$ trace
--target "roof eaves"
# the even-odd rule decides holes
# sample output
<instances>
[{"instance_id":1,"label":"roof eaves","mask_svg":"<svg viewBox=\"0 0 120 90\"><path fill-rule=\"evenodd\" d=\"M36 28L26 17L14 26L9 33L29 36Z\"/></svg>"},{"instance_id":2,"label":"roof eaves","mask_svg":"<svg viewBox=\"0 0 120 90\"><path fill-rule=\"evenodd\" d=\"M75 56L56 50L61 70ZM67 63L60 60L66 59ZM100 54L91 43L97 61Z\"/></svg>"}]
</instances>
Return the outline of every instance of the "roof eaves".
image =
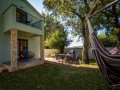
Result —
<instances>
[{"instance_id":1,"label":"roof eaves","mask_svg":"<svg viewBox=\"0 0 120 90\"><path fill-rule=\"evenodd\" d=\"M43 18L45 18L32 6L27 0L23 0L31 7L32 7L33 10L39 15Z\"/></svg>"}]
</instances>

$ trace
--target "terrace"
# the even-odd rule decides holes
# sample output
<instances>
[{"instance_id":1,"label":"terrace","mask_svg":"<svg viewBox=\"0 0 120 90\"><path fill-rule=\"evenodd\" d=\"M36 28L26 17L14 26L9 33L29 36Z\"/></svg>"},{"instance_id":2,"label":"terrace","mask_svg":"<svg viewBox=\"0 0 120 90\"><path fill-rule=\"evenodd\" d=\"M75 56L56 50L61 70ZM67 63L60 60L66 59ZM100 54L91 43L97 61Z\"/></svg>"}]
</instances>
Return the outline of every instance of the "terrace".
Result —
<instances>
[{"instance_id":1,"label":"terrace","mask_svg":"<svg viewBox=\"0 0 120 90\"><path fill-rule=\"evenodd\" d=\"M21 32L25 32L30 33L36 35L44 35L44 23L43 18L38 16L38 17L31 14L21 9L17 8L17 6L13 5L11 5L3 14L4 29L4 32L10 32L11 29L15 29L20 31Z\"/></svg>"},{"instance_id":2,"label":"terrace","mask_svg":"<svg viewBox=\"0 0 120 90\"><path fill-rule=\"evenodd\" d=\"M22 10L17 8L16 11L16 21L21 23L24 24L28 25L32 27L34 27L38 29L41 29L42 31L42 27L41 24L43 20L40 19L24 11L22 11Z\"/></svg>"}]
</instances>

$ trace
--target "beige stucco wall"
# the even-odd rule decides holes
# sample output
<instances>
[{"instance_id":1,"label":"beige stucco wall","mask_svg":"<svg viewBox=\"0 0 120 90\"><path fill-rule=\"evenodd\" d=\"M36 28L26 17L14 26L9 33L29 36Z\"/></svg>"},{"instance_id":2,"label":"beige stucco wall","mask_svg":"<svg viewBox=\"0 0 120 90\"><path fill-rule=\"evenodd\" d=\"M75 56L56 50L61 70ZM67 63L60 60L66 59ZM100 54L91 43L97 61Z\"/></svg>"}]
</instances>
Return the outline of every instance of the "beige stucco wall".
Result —
<instances>
[{"instance_id":1,"label":"beige stucco wall","mask_svg":"<svg viewBox=\"0 0 120 90\"><path fill-rule=\"evenodd\" d=\"M75 50L76 53L78 53L78 58L82 58L82 48L65 48L64 51L64 53L68 53L69 50ZM88 54L89 55L89 59L94 59L91 49L89 49ZM110 50L114 47L105 47L109 50Z\"/></svg>"},{"instance_id":2,"label":"beige stucco wall","mask_svg":"<svg viewBox=\"0 0 120 90\"><path fill-rule=\"evenodd\" d=\"M74 51L78 54L78 58L82 58L82 48L65 48L64 51L65 54L67 54L69 50L76 50ZM48 55L54 54L54 52L58 53L60 51L56 49L46 49L44 50L45 52L45 57L50 56ZM94 59L91 49L89 49L88 54L89 55L89 59ZM105 47L109 50L111 50L115 47Z\"/></svg>"},{"instance_id":3,"label":"beige stucco wall","mask_svg":"<svg viewBox=\"0 0 120 90\"><path fill-rule=\"evenodd\" d=\"M58 53L60 51L57 49L44 49L44 55L45 57L50 56L50 55L56 53L54 52Z\"/></svg>"},{"instance_id":4,"label":"beige stucco wall","mask_svg":"<svg viewBox=\"0 0 120 90\"><path fill-rule=\"evenodd\" d=\"M74 51L78 54L78 58L81 58L82 56L82 48L65 48L64 51L64 53L68 53L69 50L76 50ZM90 49L89 52L89 58L92 59L93 59L93 56Z\"/></svg>"}]
</instances>

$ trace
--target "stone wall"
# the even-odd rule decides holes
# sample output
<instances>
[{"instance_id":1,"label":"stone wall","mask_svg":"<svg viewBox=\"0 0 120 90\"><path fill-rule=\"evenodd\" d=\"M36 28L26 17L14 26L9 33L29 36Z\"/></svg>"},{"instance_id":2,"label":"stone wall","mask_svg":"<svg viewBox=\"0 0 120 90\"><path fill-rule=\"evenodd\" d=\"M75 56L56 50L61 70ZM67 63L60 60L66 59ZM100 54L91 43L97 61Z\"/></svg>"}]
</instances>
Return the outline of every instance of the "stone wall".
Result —
<instances>
[{"instance_id":1,"label":"stone wall","mask_svg":"<svg viewBox=\"0 0 120 90\"><path fill-rule=\"evenodd\" d=\"M59 53L59 50L57 49L44 49L44 55L45 57L49 57L50 55L55 53Z\"/></svg>"},{"instance_id":2,"label":"stone wall","mask_svg":"<svg viewBox=\"0 0 120 90\"><path fill-rule=\"evenodd\" d=\"M11 29L11 67L16 67L17 65L17 30L13 29Z\"/></svg>"},{"instance_id":3,"label":"stone wall","mask_svg":"<svg viewBox=\"0 0 120 90\"><path fill-rule=\"evenodd\" d=\"M78 58L81 58L82 56L82 48L65 48L64 51L65 54L67 54L69 50L76 50L74 51L78 54ZM43 55L46 57L48 57L52 54L54 54L54 52L59 53L59 50L55 49L44 49L45 54ZM91 49L89 49L89 53L87 54L89 54L89 58L92 59L94 59L93 55L91 51ZM113 49L113 47L107 47L108 51L109 50Z\"/></svg>"},{"instance_id":4,"label":"stone wall","mask_svg":"<svg viewBox=\"0 0 120 90\"><path fill-rule=\"evenodd\" d=\"M41 60L44 60L44 36L40 36L40 56Z\"/></svg>"}]
</instances>

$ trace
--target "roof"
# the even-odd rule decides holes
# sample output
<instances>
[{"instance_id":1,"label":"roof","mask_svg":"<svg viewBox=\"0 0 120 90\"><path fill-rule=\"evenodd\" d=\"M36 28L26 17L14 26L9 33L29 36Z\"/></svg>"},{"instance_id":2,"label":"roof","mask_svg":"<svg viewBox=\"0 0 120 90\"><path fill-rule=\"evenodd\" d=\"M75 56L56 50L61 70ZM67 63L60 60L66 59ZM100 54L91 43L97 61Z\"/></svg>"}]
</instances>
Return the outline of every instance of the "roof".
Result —
<instances>
[{"instance_id":1,"label":"roof","mask_svg":"<svg viewBox=\"0 0 120 90\"><path fill-rule=\"evenodd\" d=\"M36 13L43 18L44 18L32 5L26 0L24 0L35 12Z\"/></svg>"}]
</instances>

